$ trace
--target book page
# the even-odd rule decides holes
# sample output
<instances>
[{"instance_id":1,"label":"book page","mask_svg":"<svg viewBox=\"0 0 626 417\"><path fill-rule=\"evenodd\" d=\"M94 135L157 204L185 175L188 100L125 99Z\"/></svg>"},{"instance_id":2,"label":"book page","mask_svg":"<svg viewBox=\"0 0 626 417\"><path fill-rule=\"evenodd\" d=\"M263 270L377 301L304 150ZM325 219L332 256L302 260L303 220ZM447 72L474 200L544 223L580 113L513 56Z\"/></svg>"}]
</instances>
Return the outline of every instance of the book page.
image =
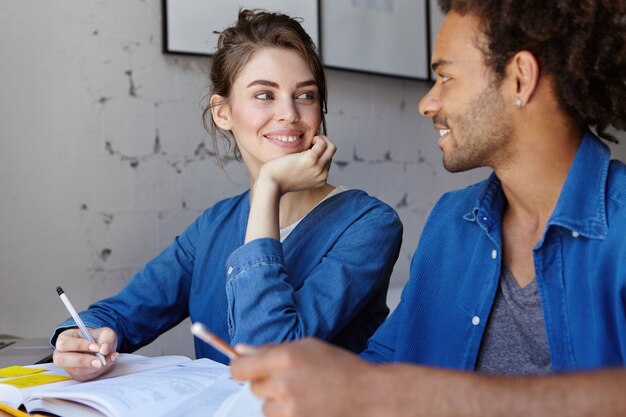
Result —
<instances>
[{"instance_id":1,"label":"book page","mask_svg":"<svg viewBox=\"0 0 626 417\"><path fill-rule=\"evenodd\" d=\"M96 380L134 373L141 372L152 369L192 361L188 357L184 356L173 355L150 357L134 354L128 354L122 353L119 357L111 371L97 378ZM44 368L49 373L57 375L68 375L64 370L53 363L47 363L30 366L35 369Z\"/></svg>"},{"instance_id":2,"label":"book page","mask_svg":"<svg viewBox=\"0 0 626 417\"><path fill-rule=\"evenodd\" d=\"M88 406L78 403L70 401L56 399L54 398L43 398L29 401L30 407L35 410L42 410L53 409L58 416L80 415L82 417L103 417L104 415L98 411ZM35 415L41 415L40 413Z\"/></svg>"},{"instance_id":3,"label":"book page","mask_svg":"<svg viewBox=\"0 0 626 417\"><path fill-rule=\"evenodd\" d=\"M120 354L115 366L112 371L98 378L98 379L102 379L135 373L172 365L181 364L192 360L185 356L170 355L166 356L149 357L133 354Z\"/></svg>"},{"instance_id":4,"label":"book page","mask_svg":"<svg viewBox=\"0 0 626 417\"><path fill-rule=\"evenodd\" d=\"M18 408L21 406L23 399L22 395L19 389L13 386L8 385L4 384L0 384L0 402L8 405L14 408Z\"/></svg>"},{"instance_id":5,"label":"book page","mask_svg":"<svg viewBox=\"0 0 626 417\"><path fill-rule=\"evenodd\" d=\"M263 400L253 394L250 388L250 384L246 382L240 390L230 396L222 405L213 417L264 417L262 408L263 404Z\"/></svg>"},{"instance_id":6,"label":"book page","mask_svg":"<svg viewBox=\"0 0 626 417\"><path fill-rule=\"evenodd\" d=\"M207 417L216 416L223 404L225 400L236 395L242 388L241 384L233 380L227 375L217 379L213 385L200 392L184 404L172 409L168 414L169 417ZM253 417L246 414L236 414L229 417Z\"/></svg>"},{"instance_id":7,"label":"book page","mask_svg":"<svg viewBox=\"0 0 626 417\"><path fill-rule=\"evenodd\" d=\"M143 372L82 383L56 389L42 390L32 393L25 401L26 408L29 412L40 411L56 413L54 409L35 409L30 407L32 400L47 398L54 398L75 401L91 407L103 414L112 417L121 417L134 415L171 416L173 411L182 406L229 373L227 366L207 359L202 359L177 365L155 369ZM79 409L76 414L65 412L64 417L78 417L82 416ZM229 395L225 390L224 395Z\"/></svg>"},{"instance_id":8,"label":"book page","mask_svg":"<svg viewBox=\"0 0 626 417\"><path fill-rule=\"evenodd\" d=\"M61 386L75 384L76 381L71 380L65 372L51 363L47 364L26 367L32 369L37 373L9 378L0 378L0 402L7 404L14 408L18 408L22 405L24 397L30 392L34 390L41 389L42 385L51 386Z\"/></svg>"},{"instance_id":9,"label":"book page","mask_svg":"<svg viewBox=\"0 0 626 417\"><path fill-rule=\"evenodd\" d=\"M78 384L78 381L70 380L48 384L44 387L41 386L47 377L49 381L54 376L69 376L64 370L52 363L46 363L27 367L39 373L42 382L26 388L19 388L0 383L0 401L9 405L14 408L19 408L25 398L35 392L41 391L43 389L55 388ZM141 355L131 354L121 354L114 368L108 373L96 379L97 380L115 377L117 376L140 372L162 367L192 361L184 356L177 356L173 355L156 357L146 357ZM9 380L9 378L1 378L0 382ZM34 378L26 376L22 378Z\"/></svg>"}]
</instances>

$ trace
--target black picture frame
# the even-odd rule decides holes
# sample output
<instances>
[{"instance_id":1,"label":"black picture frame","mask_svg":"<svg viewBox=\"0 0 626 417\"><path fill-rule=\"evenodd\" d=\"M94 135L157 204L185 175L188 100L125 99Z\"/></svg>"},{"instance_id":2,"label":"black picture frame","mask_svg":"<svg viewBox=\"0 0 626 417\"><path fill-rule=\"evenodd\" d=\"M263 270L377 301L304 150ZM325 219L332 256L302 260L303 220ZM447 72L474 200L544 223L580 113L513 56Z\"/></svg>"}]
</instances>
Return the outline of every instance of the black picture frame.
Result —
<instances>
[{"instance_id":1,"label":"black picture frame","mask_svg":"<svg viewBox=\"0 0 626 417\"><path fill-rule=\"evenodd\" d=\"M430 28L430 0L320 0L320 10L322 57L326 66L330 68L416 80L431 80L429 65L431 37Z\"/></svg>"},{"instance_id":2,"label":"black picture frame","mask_svg":"<svg viewBox=\"0 0 626 417\"><path fill-rule=\"evenodd\" d=\"M216 46L217 36L214 32L229 26L236 21L239 8L257 8L283 12L291 16L301 18L303 27L311 37L318 47L320 43L319 0L173 0L162 0L163 30L163 52L167 54L175 54L211 56Z\"/></svg>"},{"instance_id":3,"label":"black picture frame","mask_svg":"<svg viewBox=\"0 0 626 417\"><path fill-rule=\"evenodd\" d=\"M303 19L302 25L316 43L327 68L400 78L431 81L435 78L430 68L430 59L436 34L442 19L435 0L213 0L162 0L163 30L163 53L171 54L211 56L216 45L217 35L213 33L235 22L239 7L260 8L283 12Z\"/></svg>"}]
</instances>

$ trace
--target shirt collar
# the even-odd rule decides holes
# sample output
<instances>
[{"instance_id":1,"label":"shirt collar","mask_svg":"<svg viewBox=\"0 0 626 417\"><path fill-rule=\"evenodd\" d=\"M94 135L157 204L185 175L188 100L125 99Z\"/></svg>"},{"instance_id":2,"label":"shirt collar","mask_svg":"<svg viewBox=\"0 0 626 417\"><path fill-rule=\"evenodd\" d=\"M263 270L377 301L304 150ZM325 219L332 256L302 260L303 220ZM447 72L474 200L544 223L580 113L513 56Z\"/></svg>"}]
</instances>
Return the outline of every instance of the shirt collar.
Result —
<instances>
[{"instance_id":1,"label":"shirt collar","mask_svg":"<svg viewBox=\"0 0 626 417\"><path fill-rule=\"evenodd\" d=\"M500 182L494 172L488 178L481 183L476 185L482 189L478 196L474 207L471 211L464 215L464 219L468 221L475 221L482 227L487 230L491 230L493 225L500 225L502 216L506 203Z\"/></svg>"},{"instance_id":2,"label":"shirt collar","mask_svg":"<svg viewBox=\"0 0 626 417\"><path fill-rule=\"evenodd\" d=\"M610 152L608 148L599 138L589 131L586 131L569 172L554 210L547 225L556 225L564 227L589 238L604 239L608 229L606 210L606 185L610 160Z\"/></svg>"},{"instance_id":3,"label":"shirt collar","mask_svg":"<svg viewBox=\"0 0 626 417\"><path fill-rule=\"evenodd\" d=\"M557 204L548 222L548 226L553 225L561 226L586 237L604 239L608 229L606 217L605 192L610 160L610 152L608 148L599 138L587 130L584 135L559 197ZM501 223L502 216L506 203L500 181L493 172L492 175L479 185L482 189L472 210L463 216L465 220L478 222L482 227L488 230Z\"/></svg>"}]
</instances>

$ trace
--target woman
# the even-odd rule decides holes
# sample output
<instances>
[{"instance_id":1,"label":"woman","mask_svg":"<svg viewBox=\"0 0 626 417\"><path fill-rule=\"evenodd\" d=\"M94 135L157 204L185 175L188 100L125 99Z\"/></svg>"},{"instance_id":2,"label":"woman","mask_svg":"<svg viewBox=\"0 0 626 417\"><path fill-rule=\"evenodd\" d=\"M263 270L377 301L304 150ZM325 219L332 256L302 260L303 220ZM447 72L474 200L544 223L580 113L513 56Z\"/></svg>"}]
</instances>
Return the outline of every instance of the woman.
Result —
<instances>
[{"instance_id":1,"label":"woman","mask_svg":"<svg viewBox=\"0 0 626 417\"><path fill-rule=\"evenodd\" d=\"M318 129L325 126L326 85L322 64L312 41L297 21L282 14L242 10L235 25L221 32L211 70L212 92L204 118L211 116L211 131L229 141L234 140L235 154L243 160L250 178L251 190L217 203L198 218L173 244L138 272L118 295L93 304L81 316L98 344L84 341L71 319L58 327L51 341L57 344L53 361L78 380L91 379L109 370L120 352L135 351L190 316L230 343L260 344L315 336L357 352L389 313L385 301L390 274L399 252L403 227L393 209L362 191L335 187L325 182L335 147ZM226 362L228 358L196 339L196 356ZM106 367L92 354L98 351L108 358Z\"/></svg>"}]
</instances>

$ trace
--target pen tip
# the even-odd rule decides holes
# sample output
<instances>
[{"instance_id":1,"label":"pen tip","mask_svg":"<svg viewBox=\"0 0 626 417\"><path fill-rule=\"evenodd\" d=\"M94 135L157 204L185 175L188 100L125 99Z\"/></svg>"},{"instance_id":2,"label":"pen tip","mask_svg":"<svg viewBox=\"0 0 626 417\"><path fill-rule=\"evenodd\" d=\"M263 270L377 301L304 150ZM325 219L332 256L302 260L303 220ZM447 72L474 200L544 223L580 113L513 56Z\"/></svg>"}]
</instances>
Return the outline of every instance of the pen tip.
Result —
<instances>
[{"instance_id":1,"label":"pen tip","mask_svg":"<svg viewBox=\"0 0 626 417\"><path fill-rule=\"evenodd\" d=\"M59 296L63 294L64 293L63 289L59 286L58 287L57 285L56 290Z\"/></svg>"}]
</instances>

